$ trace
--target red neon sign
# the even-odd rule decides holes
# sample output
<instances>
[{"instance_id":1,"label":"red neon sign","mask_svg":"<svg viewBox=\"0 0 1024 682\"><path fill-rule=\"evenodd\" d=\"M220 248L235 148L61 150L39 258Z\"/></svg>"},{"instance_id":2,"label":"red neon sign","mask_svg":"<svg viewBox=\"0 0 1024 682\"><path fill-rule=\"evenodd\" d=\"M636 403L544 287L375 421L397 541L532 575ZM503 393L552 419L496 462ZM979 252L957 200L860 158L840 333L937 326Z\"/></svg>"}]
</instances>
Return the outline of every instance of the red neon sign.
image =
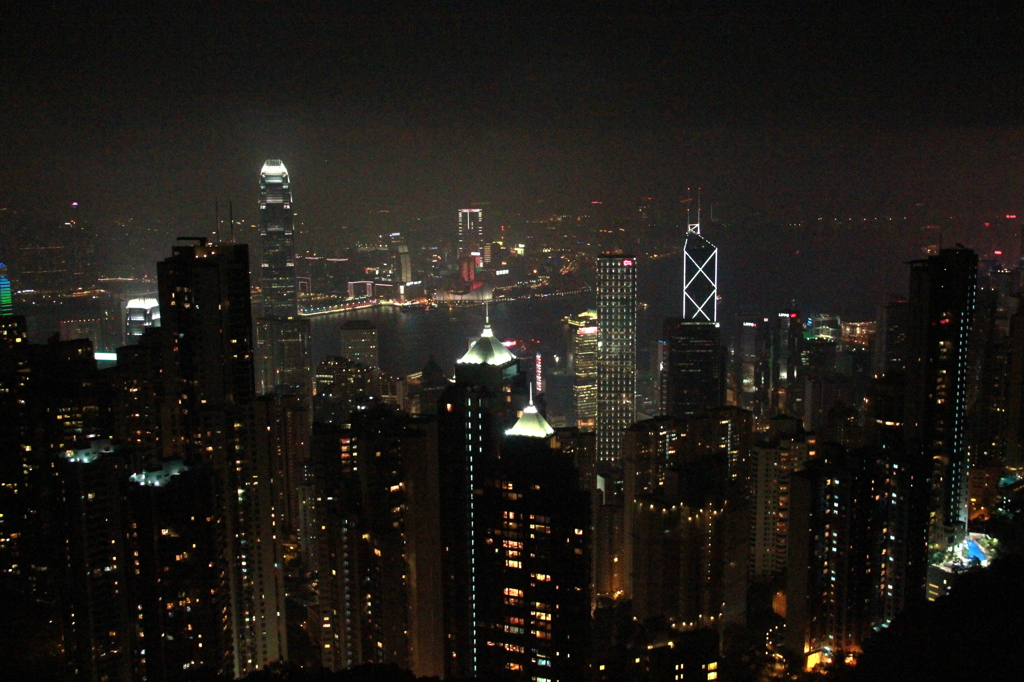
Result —
<instances>
[{"instance_id":1,"label":"red neon sign","mask_svg":"<svg viewBox=\"0 0 1024 682\"><path fill-rule=\"evenodd\" d=\"M622 265L625 266L631 266L633 265L633 261L631 260L623 260Z\"/></svg>"}]
</instances>

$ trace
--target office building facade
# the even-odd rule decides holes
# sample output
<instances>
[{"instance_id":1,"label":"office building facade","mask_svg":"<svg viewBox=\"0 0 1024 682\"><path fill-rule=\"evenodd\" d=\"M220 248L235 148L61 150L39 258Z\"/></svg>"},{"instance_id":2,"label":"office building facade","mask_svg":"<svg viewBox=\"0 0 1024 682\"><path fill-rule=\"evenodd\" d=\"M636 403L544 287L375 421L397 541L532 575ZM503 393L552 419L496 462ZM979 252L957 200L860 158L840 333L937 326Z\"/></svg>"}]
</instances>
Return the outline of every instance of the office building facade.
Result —
<instances>
[{"instance_id":1,"label":"office building facade","mask_svg":"<svg viewBox=\"0 0 1024 682\"><path fill-rule=\"evenodd\" d=\"M637 259L629 255L605 253L597 257L598 346L597 351L597 462L617 464L620 460L625 430L635 421L636 381L637 293Z\"/></svg>"},{"instance_id":2,"label":"office building facade","mask_svg":"<svg viewBox=\"0 0 1024 682\"><path fill-rule=\"evenodd\" d=\"M260 183L259 202L261 253L260 283L262 291L262 305L261 316L269 318L288 318L297 316L297 294L295 274L294 220L291 183L287 169L280 160L272 159L266 161L260 171Z\"/></svg>"}]
</instances>

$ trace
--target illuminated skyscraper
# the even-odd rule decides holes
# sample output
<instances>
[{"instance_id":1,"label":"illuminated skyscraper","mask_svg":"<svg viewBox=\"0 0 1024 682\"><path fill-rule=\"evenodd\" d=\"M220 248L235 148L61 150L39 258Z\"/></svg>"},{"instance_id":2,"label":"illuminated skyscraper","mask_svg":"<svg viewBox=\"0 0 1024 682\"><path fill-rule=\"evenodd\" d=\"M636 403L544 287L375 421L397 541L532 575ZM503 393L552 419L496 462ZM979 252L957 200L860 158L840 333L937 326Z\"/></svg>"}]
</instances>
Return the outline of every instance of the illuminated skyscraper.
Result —
<instances>
[{"instance_id":1,"label":"illuminated skyscraper","mask_svg":"<svg viewBox=\"0 0 1024 682\"><path fill-rule=\"evenodd\" d=\"M291 318L297 316L297 297L295 272L294 220L292 206L292 194L288 172L281 160L270 159L266 161L261 170L259 203L261 248L262 257L260 275L262 291L262 316L268 318Z\"/></svg>"},{"instance_id":2,"label":"illuminated skyscraper","mask_svg":"<svg viewBox=\"0 0 1024 682\"><path fill-rule=\"evenodd\" d=\"M573 378L573 400L577 425L582 429L594 430L597 412L597 366L598 328L596 311L588 311L568 318L569 332L568 365Z\"/></svg>"},{"instance_id":3,"label":"illuminated skyscraper","mask_svg":"<svg viewBox=\"0 0 1024 682\"><path fill-rule=\"evenodd\" d=\"M438 462L441 518L442 569L444 585L443 612L445 640L445 677L476 676L478 672L478 653L484 643L478 639L477 576L479 558L476 547L478 492L483 486L482 468L485 462L498 458L504 432L514 414L513 383L525 386L525 377L519 377L518 360L495 336L487 320L480 336L455 366L455 382L448 385L438 401Z\"/></svg>"},{"instance_id":4,"label":"illuminated skyscraper","mask_svg":"<svg viewBox=\"0 0 1024 682\"><path fill-rule=\"evenodd\" d=\"M256 323L256 386L258 394L277 393L303 396L312 396L311 330L308 321L298 319L295 266L294 223L290 178L283 162L271 159L261 168L259 205L260 209L261 262L260 279L262 294L261 316Z\"/></svg>"},{"instance_id":5,"label":"illuminated skyscraper","mask_svg":"<svg viewBox=\"0 0 1024 682\"><path fill-rule=\"evenodd\" d=\"M971 249L941 249L938 255L911 263L910 299L905 420L904 425L906 439L921 449L920 455L933 462L930 543L933 549L939 550L963 540L967 529L967 445L965 441L967 398L968 344L974 314L978 263L977 255Z\"/></svg>"},{"instance_id":6,"label":"illuminated skyscraper","mask_svg":"<svg viewBox=\"0 0 1024 682\"><path fill-rule=\"evenodd\" d=\"M703 409L716 407L722 404L724 397L724 358L721 348L721 333L717 318L717 248L701 235L699 222L689 225L683 249L684 275L682 317L666 319L664 332L667 348L667 355L662 378L662 408L665 413L679 417L693 415Z\"/></svg>"},{"instance_id":7,"label":"illuminated skyscraper","mask_svg":"<svg viewBox=\"0 0 1024 682\"><path fill-rule=\"evenodd\" d=\"M6 265L0 262L0 316L8 316L13 314L13 306L11 286L10 280L7 278Z\"/></svg>"},{"instance_id":8,"label":"illuminated skyscraper","mask_svg":"<svg viewBox=\"0 0 1024 682\"><path fill-rule=\"evenodd\" d=\"M635 421L637 300L637 262L634 256L618 254L601 254L597 260L598 344L597 353L597 458L599 463L619 464L624 432Z\"/></svg>"},{"instance_id":9,"label":"illuminated skyscraper","mask_svg":"<svg viewBox=\"0 0 1024 682\"><path fill-rule=\"evenodd\" d=\"M482 256L483 237L482 224L482 209L476 208L459 209L458 253L460 258L468 256L475 250Z\"/></svg>"},{"instance_id":10,"label":"illuminated skyscraper","mask_svg":"<svg viewBox=\"0 0 1024 682\"><path fill-rule=\"evenodd\" d=\"M126 343L137 343L147 327L160 327L160 313L159 304L156 298L147 297L131 299L127 302L126 311Z\"/></svg>"}]
</instances>

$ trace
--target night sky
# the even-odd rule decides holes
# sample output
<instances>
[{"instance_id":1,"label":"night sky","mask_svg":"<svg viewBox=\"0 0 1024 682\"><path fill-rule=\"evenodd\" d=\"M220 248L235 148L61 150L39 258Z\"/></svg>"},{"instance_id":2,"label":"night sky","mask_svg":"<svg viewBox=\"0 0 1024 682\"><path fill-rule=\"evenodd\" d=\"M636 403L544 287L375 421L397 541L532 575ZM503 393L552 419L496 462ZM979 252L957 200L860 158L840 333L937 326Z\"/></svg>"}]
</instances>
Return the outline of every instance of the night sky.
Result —
<instances>
[{"instance_id":1,"label":"night sky","mask_svg":"<svg viewBox=\"0 0 1024 682\"><path fill-rule=\"evenodd\" d=\"M537 206L566 211L594 199L628 204L643 195L683 195L686 187L702 186L723 220L759 215L774 221L836 216L951 215L969 235L984 214L1023 213L1024 47L1020 6L1013 3L900 3L900 9L879 10L854 3L793 3L758 9L720 2L588 3L448 2L441 11L410 3L64 2L4 3L0 37L0 204L44 212L77 200L93 219L165 215L184 222L206 220L215 199L234 202L239 216L255 215L256 176L265 157L284 158L294 180L299 217L315 232L360 219L370 209L399 204L412 213L445 215L469 201L490 201L514 212Z\"/></svg>"}]
</instances>

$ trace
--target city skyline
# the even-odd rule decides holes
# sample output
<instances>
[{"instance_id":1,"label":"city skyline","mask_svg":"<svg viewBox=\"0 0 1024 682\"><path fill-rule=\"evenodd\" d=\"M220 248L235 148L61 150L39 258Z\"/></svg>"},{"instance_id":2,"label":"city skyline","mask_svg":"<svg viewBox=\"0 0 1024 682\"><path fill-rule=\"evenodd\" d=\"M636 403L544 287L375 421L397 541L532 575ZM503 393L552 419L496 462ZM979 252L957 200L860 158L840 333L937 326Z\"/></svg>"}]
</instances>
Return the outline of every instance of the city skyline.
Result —
<instances>
[{"instance_id":1,"label":"city skyline","mask_svg":"<svg viewBox=\"0 0 1024 682\"><path fill-rule=\"evenodd\" d=\"M1024 665L1018 622L1024 596L1024 57L1015 8L992 5L927 6L518 3L327 5L158 3L142 8L60 0L13 6L0 23L0 342L0 629L11 653L0 658L0 678L29 682L202 682L236 680L462 682L749 682L811 680L1008 679Z\"/></svg>"}]
</instances>

